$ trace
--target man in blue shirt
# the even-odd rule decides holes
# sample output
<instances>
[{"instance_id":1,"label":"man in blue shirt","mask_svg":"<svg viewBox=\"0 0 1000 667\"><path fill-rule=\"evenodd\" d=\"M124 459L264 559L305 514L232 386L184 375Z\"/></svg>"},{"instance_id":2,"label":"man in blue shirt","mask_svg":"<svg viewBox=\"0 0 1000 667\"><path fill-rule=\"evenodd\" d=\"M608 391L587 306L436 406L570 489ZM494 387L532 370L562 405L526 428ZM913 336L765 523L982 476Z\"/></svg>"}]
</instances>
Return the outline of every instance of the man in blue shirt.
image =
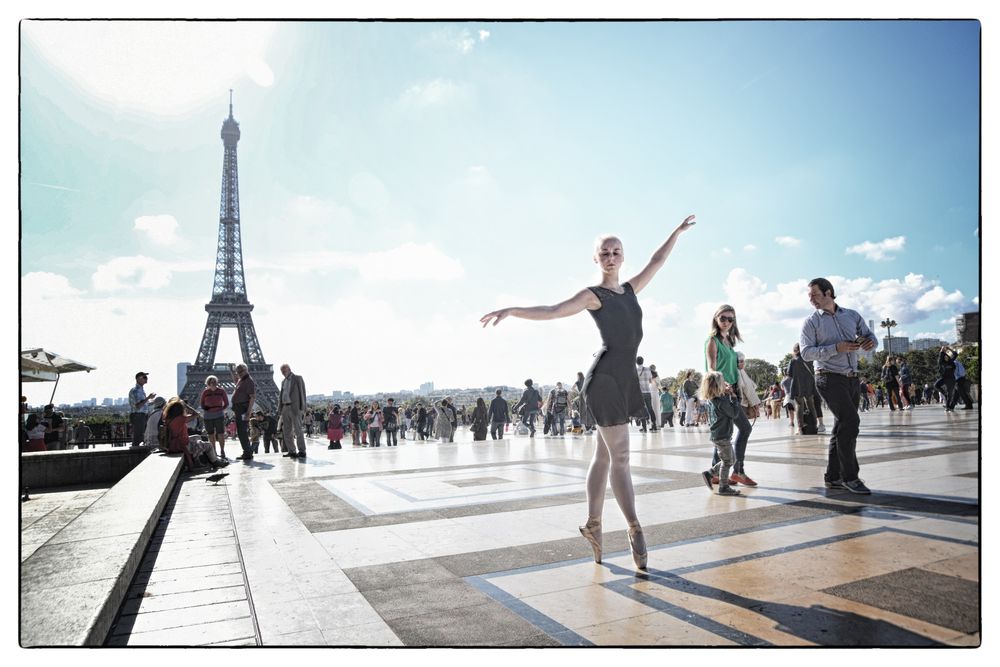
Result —
<instances>
[{"instance_id":1,"label":"man in blue shirt","mask_svg":"<svg viewBox=\"0 0 1000 667\"><path fill-rule=\"evenodd\" d=\"M135 374L136 385L127 393L130 407L130 421L132 433L131 447L137 447L144 441L146 426L150 412L150 402L158 395L154 393L146 394L144 388L148 379L147 372L139 372Z\"/></svg>"},{"instance_id":2,"label":"man in blue shirt","mask_svg":"<svg viewBox=\"0 0 1000 667\"><path fill-rule=\"evenodd\" d=\"M858 412L860 388L857 370L858 350L871 351L877 347L877 339L868 328L863 318L855 311L839 307L835 302L835 293L832 284L826 278L816 278L809 282L809 300L816 311L804 321L800 336L801 358L814 363L816 387L834 415L834 424L829 446L828 463L824 479L826 488L843 488L855 494L871 494L859 476L859 466L856 456L856 444L860 423Z\"/></svg>"}]
</instances>

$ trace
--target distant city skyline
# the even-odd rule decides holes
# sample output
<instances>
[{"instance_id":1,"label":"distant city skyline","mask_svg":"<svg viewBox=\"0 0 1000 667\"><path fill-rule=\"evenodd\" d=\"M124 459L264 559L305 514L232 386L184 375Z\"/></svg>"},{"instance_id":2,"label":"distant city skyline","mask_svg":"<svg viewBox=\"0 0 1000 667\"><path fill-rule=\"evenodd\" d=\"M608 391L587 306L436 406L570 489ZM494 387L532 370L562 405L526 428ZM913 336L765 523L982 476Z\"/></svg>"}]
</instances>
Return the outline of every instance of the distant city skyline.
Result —
<instances>
[{"instance_id":1,"label":"distant city skyline","mask_svg":"<svg viewBox=\"0 0 1000 667\"><path fill-rule=\"evenodd\" d=\"M667 376L684 367L703 368L702 348L711 314L721 302L735 306L747 356L778 362L797 339L799 323L810 313L804 284L818 274L832 279L841 304L872 320L896 319L893 336L955 340L955 316L979 310L980 25L974 21L830 21L497 23L21 22L21 337L23 347L44 347L97 368L60 379L56 403L126 394L138 370L150 372L149 390L174 395L177 363L193 363L202 333L214 266L222 153L219 126L227 114L230 87L242 133L239 149L241 220L247 288L263 353L276 370L284 362L304 376L308 393L331 385L361 395L386 387L519 385L527 376L549 385L587 370L600 339L588 315L552 322L509 321L484 331L477 318L498 306L554 303L595 282L593 237L607 231L622 237L626 253L623 280L634 274L686 214L699 220L642 296L645 338L639 351ZM217 362L240 361L235 334L221 337ZM51 384L23 385L32 404L47 402Z\"/></svg>"}]
</instances>

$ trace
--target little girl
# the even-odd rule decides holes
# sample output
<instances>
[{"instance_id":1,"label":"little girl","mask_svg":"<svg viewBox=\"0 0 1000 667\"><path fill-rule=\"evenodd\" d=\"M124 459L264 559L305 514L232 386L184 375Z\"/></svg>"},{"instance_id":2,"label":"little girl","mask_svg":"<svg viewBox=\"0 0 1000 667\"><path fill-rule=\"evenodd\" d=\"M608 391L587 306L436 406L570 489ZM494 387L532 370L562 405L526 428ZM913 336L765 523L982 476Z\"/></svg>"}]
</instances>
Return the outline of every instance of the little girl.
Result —
<instances>
[{"instance_id":1,"label":"little girl","mask_svg":"<svg viewBox=\"0 0 1000 667\"><path fill-rule=\"evenodd\" d=\"M711 439L721 459L712 468L701 473L708 489L713 490L713 476L718 476L719 482L718 495L735 496L741 495L740 491L730 486L730 470L735 458L731 441L735 418L741 409L735 398L727 390L725 381L721 373L714 371L705 374L701 384L699 394L707 409L708 413Z\"/></svg>"},{"instance_id":2,"label":"little girl","mask_svg":"<svg viewBox=\"0 0 1000 667\"><path fill-rule=\"evenodd\" d=\"M344 434L343 417L339 404L333 406L328 416L328 430L327 432L329 443L328 449L342 449L341 440Z\"/></svg>"}]
</instances>

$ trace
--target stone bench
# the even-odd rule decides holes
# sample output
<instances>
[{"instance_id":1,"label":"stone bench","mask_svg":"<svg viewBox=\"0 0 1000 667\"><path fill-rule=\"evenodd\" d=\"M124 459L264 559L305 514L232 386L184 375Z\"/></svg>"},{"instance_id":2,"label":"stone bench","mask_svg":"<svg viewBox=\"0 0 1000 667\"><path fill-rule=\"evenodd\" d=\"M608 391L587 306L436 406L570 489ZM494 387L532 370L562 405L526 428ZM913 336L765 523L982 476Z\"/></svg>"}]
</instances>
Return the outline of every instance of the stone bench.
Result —
<instances>
[{"instance_id":1,"label":"stone bench","mask_svg":"<svg viewBox=\"0 0 1000 667\"><path fill-rule=\"evenodd\" d=\"M183 466L183 457L147 453L146 458L91 506L38 549L21 566L21 615L20 646L102 646L134 576Z\"/></svg>"}]
</instances>

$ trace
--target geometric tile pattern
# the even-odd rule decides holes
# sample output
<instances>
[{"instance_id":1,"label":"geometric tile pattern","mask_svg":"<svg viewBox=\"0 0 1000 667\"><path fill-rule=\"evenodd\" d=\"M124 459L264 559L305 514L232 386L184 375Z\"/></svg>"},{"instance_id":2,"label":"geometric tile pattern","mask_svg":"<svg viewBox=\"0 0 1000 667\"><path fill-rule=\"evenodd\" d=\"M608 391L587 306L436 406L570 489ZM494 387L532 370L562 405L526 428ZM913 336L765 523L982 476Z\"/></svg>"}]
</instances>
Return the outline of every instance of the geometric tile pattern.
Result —
<instances>
[{"instance_id":1,"label":"geometric tile pattern","mask_svg":"<svg viewBox=\"0 0 1000 667\"><path fill-rule=\"evenodd\" d=\"M636 571L628 550L624 521L609 490L604 505L604 561L598 566L575 528L587 517L583 481L595 442L593 437L516 437L476 444L462 427L453 443L400 441L399 448L326 450L325 441L311 440L306 461L261 454L250 464L229 466L230 477L216 488L197 478L181 480L181 495L191 492L190 515L172 508L165 531L191 530L187 546L161 540L156 568L143 570L125 606L113 642L134 644L153 639L179 644L241 642L286 646L979 646L981 629L979 432L976 413L945 414L939 406L922 406L902 415L880 410L863 414L857 454L871 497L822 487L828 437L791 435L786 421L757 420L747 449L747 472L760 483L735 499L709 494L700 479L713 451L705 429L667 429L656 434L630 433L637 508L649 548L649 572ZM227 513L218 498L193 493L225 494ZM176 619L198 619L181 630Z\"/></svg>"}]
</instances>

